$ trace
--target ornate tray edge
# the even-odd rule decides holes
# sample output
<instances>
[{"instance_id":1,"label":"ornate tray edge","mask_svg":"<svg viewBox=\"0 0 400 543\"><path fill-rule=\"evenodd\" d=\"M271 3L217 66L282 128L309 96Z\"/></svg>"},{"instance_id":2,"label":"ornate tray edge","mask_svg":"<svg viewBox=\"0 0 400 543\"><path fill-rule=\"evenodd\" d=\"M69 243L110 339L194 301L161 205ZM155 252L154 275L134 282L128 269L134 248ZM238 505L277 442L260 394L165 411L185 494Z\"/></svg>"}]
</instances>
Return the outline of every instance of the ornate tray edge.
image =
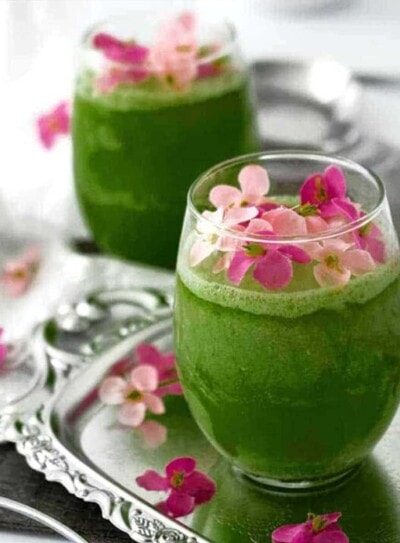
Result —
<instances>
[{"instance_id":1,"label":"ornate tray edge","mask_svg":"<svg viewBox=\"0 0 400 543\"><path fill-rule=\"evenodd\" d=\"M115 330L111 338L109 334L104 342L101 337L90 355L77 357L63 351L59 351L46 344L45 328L48 323L44 323L39 330L43 350L49 365L56 373L56 383L50 397L32 412L26 412L23 416L0 414L0 424L4 435L8 436L8 440L15 442L18 453L22 455L32 469L43 474L47 481L60 483L70 493L87 502L96 503L100 508L103 518L109 521L118 529L126 533L137 543L209 543L206 539L194 534L174 520L154 510L135 497L115 491L114 485L110 484L99 475L94 478L89 467L86 474L82 469L82 463L53 438L52 433L44 421L46 411L69 379L79 373L93 355L100 354L127 337L126 324ZM171 300L165 292L146 289L131 289L125 292L129 302L141 307L144 311L143 318L135 320L132 328L129 332L132 338L137 333L171 315ZM105 304L120 303L124 296L124 292L119 289L96 293L71 306L68 316L68 327L75 316L77 324L82 325L82 315L77 314L83 303L97 310L97 305L103 309ZM143 303L140 299L143 295L147 303ZM135 299L135 293L139 295L139 300Z\"/></svg>"}]
</instances>

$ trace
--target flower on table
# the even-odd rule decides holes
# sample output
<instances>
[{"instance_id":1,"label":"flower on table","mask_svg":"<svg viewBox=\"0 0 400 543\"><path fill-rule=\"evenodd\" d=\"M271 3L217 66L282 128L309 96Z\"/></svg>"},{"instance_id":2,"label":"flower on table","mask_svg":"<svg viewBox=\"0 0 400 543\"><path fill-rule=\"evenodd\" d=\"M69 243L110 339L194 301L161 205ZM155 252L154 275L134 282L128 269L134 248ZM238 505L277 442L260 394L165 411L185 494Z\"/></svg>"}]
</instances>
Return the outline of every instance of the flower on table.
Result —
<instances>
[{"instance_id":1,"label":"flower on table","mask_svg":"<svg viewBox=\"0 0 400 543\"><path fill-rule=\"evenodd\" d=\"M134 368L130 373L128 379L124 379L123 377L113 376L106 378L101 385L99 391L99 396L102 401L109 405L121 405L118 415L118 419L121 424L132 427L137 428L144 422L147 410L154 414L162 414L166 411L162 400L156 393L159 384L159 380L157 370L153 367L149 365L142 365Z\"/></svg>"},{"instance_id":2,"label":"flower on table","mask_svg":"<svg viewBox=\"0 0 400 543\"><path fill-rule=\"evenodd\" d=\"M315 260L319 262L314 268L314 277L321 287L339 287L343 286L349 281L352 276L359 276L374 270L376 266L374 259L368 251L356 248L342 240L338 239L329 239L318 243L310 245L309 250Z\"/></svg>"},{"instance_id":3,"label":"flower on table","mask_svg":"<svg viewBox=\"0 0 400 543\"><path fill-rule=\"evenodd\" d=\"M39 248L34 246L28 248L16 259L8 261L3 267L0 277L2 283L9 294L14 297L20 296L27 292L33 281L39 268L41 258L41 254Z\"/></svg>"},{"instance_id":4,"label":"flower on table","mask_svg":"<svg viewBox=\"0 0 400 543\"><path fill-rule=\"evenodd\" d=\"M272 543L349 543L349 539L338 523L342 513L328 513L330 514L319 515L309 514L306 523L286 525L278 528L272 533Z\"/></svg>"},{"instance_id":5,"label":"flower on table","mask_svg":"<svg viewBox=\"0 0 400 543\"><path fill-rule=\"evenodd\" d=\"M196 459L189 457L178 457L169 462L165 468L165 474L162 475L153 470L148 470L142 475L136 478L136 482L140 487L150 491L161 491L168 492L168 496L166 500L159 503L158 508L166 514L174 518L184 516L189 514L194 510L196 506L203 504L211 500L215 494L216 488L215 483L205 474L200 471L196 470Z\"/></svg>"},{"instance_id":6,"label":"flower on table","mask_svg":"<svg viewBox=\"0 0 400 543\"><path fill-rule=\"evenodd\" d=\"M1 326L0 328L0 368L1 368L5 361L7 357L8 352L8 348L6 344L4 342L3 344L2 338L4 331L4 330Z\"/></svg>"},{"instance_id":7,"label":"flower on table","mask_svg":"<svg viewBox=\"0 0 400 543\"><path fill-rule=\"evenodd\" d=\"M51 149L59 137L70 133L70 115L68 102L62 101L54 108L49 112L40 116L37 121L37 126L39 138L43 146L47 149Z\"/></svg>"}]
</instances>

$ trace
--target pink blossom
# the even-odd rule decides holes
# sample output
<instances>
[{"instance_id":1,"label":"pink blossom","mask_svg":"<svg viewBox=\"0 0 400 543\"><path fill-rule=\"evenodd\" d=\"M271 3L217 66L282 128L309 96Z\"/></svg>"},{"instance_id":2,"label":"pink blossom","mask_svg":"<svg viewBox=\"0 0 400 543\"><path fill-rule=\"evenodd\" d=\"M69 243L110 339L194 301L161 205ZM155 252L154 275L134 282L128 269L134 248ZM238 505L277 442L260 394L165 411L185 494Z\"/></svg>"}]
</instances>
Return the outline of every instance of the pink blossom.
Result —
<instances>
[{"instance_id":1,"label":"pink blossom","mask_svg":"<svg viewBox=\"0 0 400 543\"><path fill-rule=\"evenodd\" d=\"M168 85L177 89L184 89L190 85L193 80L197 77L197 55L198 47L195 36L196 24L196 20L194 14L189 12L185 12L170 21L168 21L161 26L153 46L150 53L150 61L151 71Z\"/></svg>"},{"instance_id":2,"label":"pink blossom","mask_svg":"<svg viewBox=\"0 0 400 543\"><path fill-rule=\"evenodd\" d=\"M143 423L147 409L154 414L163 414L165 410L164 404L160 397L154 394L158 387L159 382L157 370L153 367L149 365L142 365L133 369L130 373L129 380L119 377L114 376L106 378L101 385L99 391L99 396L102 401L109 405L121 405L118 415L119 422L127 426L138 427Z\"/></svg>"},{"instance_id":3,"label":"pink blossom","mask_svg":"<svg viewBox=\"0 0 400 543\"><path fill-rule=\"evenodd\" d=\"M336 215L343 215L351 221L356 220L358 213L356 206L346 197L347 187L347 183L344 175L341 169L336 166L332 165L325 169L324 173L318 173L314 174L308 178L301 188L300 192L302 205L314 205L319 209L323 218L332 217Z\"/></svg>"},{"instance_id":4,"label":"pink blossom","mask_svg":"<svg viewBox=\"0 0 400 543\"><path fill-rule=\"evenodd\" d=\"M247 222L256 217L258 213L258 209L254 207L234 208L225 210L221 207L213 212L206 211L202 213L203 220L199 220L196 227L198 237L191 248L189 260L191 266L196 266L216 251L230 251L234 249L236 245L236 240L228 235L224 236L219 233L218 229L232 229L239 225Z\"/></svg>"},{"instance_id":5,"label":"pink blossom","mask_svg":"<svg viewBox=\"0 0 400 543\"><path fill-rule=\"evenodd\" d=\"M196 469L196 460L190 457L178 457L168 463L165 469L165 475L161 475L153 470L148 470L142 475L136 478L136 482L140 487L150 491L162 491L170 493L166 500L157 505L164 513L176 518L190 514L196 506L206 503L212 499L216 490L215 483L205 474Z\"/></svg>"},{"instance_id":6,"label":"pink blossom","mask_svg":"<svg viewBox=\"0 0 400 543\"><path fill-rule=\"evenodd\" d=\"M249 269L254 266L253 274L253 278L266 288L270 290L279 290L284 288L289 284L293 277L293 272L292 261L303 264L307 264L311 262L310 256L302 248L289 244L287 245L264 242L253 242L246 245L240 250L236 251L228 270L228 278L233 284L238 285L241 283ZM255 219L255 226L252 225L253 231L261 235L275 235L270 230L269 223L261 219Z\"/></svg>"},{"instance_id":7,"label":"pink blossom","mask_svg":"<svg viewBox=\"0 0 400 543\"><path fill-rule=\"evenodd\" d=\"M153 449L158 447L162 445L166 441L167 437L167 428L162 424L154 420L149 420L143 422L137 429L143 439L145 445L149 448Z\"/></svg>"},{"instance_id":8,"label":"pink blossom","mask_svg":"<svg viewBox=\"0 0 400 543\"><path fill-rule=\"evenodd\" d=\"M217 208L227 209L233 207L241 207L251 205L258 205L263 203L264 197L268 192L270 187L269 177L267 171L259 165L254 164L243 167L239 174L238 179L241 190L233 186L221 184L214 187L210 192L209 198L211 203Z\"/></svg>"},{"instance_id":9,"label":"pink blossom","mask_svg":"<svg viewBox=\"0 0 400 543\"><path fill-rule=\"evenodd\" d=\"M50 112L39 117L37 121L38 134L41 142L46 149L51 149L59 136L69 134L70 130L70 122L69 107L67 102L63 101L52 110Z\"/></svg>"},{"instance_id":10,"label":"pink blossom","mask_svg":"<svg viewBox=\"0 0 400 543\"><path fill-rule=\"evenodd\" d=\"M24 251L22 255L16 259L8 262L4 265L0 278L1 281L10 295L14 297L20 296L28 290L38 270L41 256L38 247L32 246Z\"/></svg>"},{"instance_id":11,"label":"pink blossom","mask_svg":"<svg viewBox=\"0 0 400 543\"><path fill-rule=\"evenodd\" d=\"M149 72L147 68L138 66L138 67L127 69L117 68L113 67L104 74L97 78L96 85L98 91L103 94L109 94L117 87L123 84L137 84L148 78Z\"/></svg>"},{"instance_id":12,"label":"pink blossom","mask_svg":"<svg viewBox=\"0 0 400 543\"><path fill-rule=\"evenodd\" d=\"M133 41L123 41L105 33L99 33L93 37L93 43L94 47L101 50L106 58L112 61L123 64L134 65L139 65L144 63L147 59L149 55L149 48L137 44Z\"/></svg>"},{"instance_id":13,"label":"pink blossom","mask_svg":"<svg viewBox=\"0 0 400 543\"><path fill-rule=\"evenodd\" d=\"M365 250L369 252L376 262L380 263L384 263L386 259L385 250L385 245L382 238L382 232L374 223L370 222L354 232L354 236L357 247ZM363 211L360 214L360 218L366 215Z\"/></svg>"},{"instance_id":14,"label":"pink blossom","mask_svg":"<svg viewBox=\"0 0 400 543\"><path fill-rule=\"evenodd\" d=\"M309 244L308 250L312 257L319 262L314 268L314 277L321 287L342 287L349 281L352 276L360 276L375 269L376 265L371 255L368 251L356 248L342 240L338 239L329 239L321 243Z\"/></svg>"},{"instance_id":15,"label":"pink blossom","mask_svg":"<svg viewBox=\"0 0 400 543\"><path fill-rule=\"evenodd\" d=\"M5 361L7 357L8 352L8 348L6 344L2 342L2 339L1 339L4 332L4 330L1 326L0 328L0 368L1 368Z\"/></svg>"},{"instance_id":16,"label":"pink blossom","mask_svg":"<svg viewBox=\"0 0 400 543\"><path fill-rule=\"evenodd\" d=\"M317 516L309 513L306 523L286 525L278 528L272 533L272 543L349 543L349 540L338 523L342 513L331 513Z\"/></svg>"},{"instance_id":17,"label":"pink blossom","mask_svg":"<svg viewBox=\"0 0 400 543\"><path fill-rule=\"evenodd\" d=\"M158 372L159 386L157 393L160 397L167 395L182 395L183 393L182 387L180 383L177 371L175 355L172 352L163 354L152 344L141 343L143 344L138 345L135 351L135 357L139 365L149 365L155 368Z\"/></svg>"}]
</instances>

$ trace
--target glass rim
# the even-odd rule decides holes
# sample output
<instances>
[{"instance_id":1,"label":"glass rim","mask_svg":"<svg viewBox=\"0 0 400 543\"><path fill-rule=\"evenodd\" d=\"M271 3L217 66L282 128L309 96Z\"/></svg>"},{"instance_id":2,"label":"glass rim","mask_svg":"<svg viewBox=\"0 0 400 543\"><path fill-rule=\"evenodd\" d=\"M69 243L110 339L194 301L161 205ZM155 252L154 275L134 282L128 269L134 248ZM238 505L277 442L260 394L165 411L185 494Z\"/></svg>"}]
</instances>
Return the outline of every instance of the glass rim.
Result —
<instances>
[{"instance_id":1,"label":"glass rim","mask_svg":"<svg viewBox=\"0 0 400 543\"><path fill-rule=\"evenodd\" d=\"M239 156L219 163L202 173L190 186L187 196L187 209L196 220L213 228L216 234L243 242L256 243L265 242L271 244L298 244L333 239L360 229L374 220L380 213L386 200L386 189L380 177L371 170L352 160L338 155L330 155L322 152L312 151L304 151L283 150L268 152L258 152ZM378 189L378 197L373 209L358 219L342 226L329 228L321 232L301 235L285 236L258 234L249 235L239 231L221 226L204 217L195 205L193 197L196 189L214 174L235 165L248 165L252 160L297 159L316 161L324 159L336 165L346 165L357 171L365 177L372 179Z\"/></svg>"},{"instance_id":2,"label":"glass rim","mask_svg":"<svg viewBox=\"0 0 400 543\"><path fill-rule=\"evenodd\" d=\"M200 21L204 20L205 24L223 27L226 31L226 39L224 39L223 44L218 50L196 59L196 65L198 66L218 61L232 52L237 43L237 31L235 26L227 17L222 17L215 21L206 18L198 12L194 11ZM86 31L82 34L81 44L89 50L97 53L97 51L92 44L92 39L94 35L102 30L105 26L124 19L129 16L136 16L139 14L150 14L154 11L143 9L126 11L122 14L116 15L103 19L88 27ZM165 15L179 14L179 11L173 10L169 11L165 9ZM110 64L120 66L121 63L107 59ZM151 47L151 45L143 44L144 47ZM134 67L135 63L129 66ZM99 55L102 54L98 51Z\"/></svg>"}]
</instances>

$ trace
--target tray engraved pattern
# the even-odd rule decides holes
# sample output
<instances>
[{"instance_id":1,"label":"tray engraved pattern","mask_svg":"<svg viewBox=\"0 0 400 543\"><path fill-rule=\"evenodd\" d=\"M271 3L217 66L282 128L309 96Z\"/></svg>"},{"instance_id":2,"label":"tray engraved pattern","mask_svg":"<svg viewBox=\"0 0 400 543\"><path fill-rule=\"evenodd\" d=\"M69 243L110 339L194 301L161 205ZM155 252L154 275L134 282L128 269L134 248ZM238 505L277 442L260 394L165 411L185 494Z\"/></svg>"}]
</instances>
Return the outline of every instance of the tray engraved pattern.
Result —
<instances>
[{"instance_id":1,"label":"tray engraved pattern","mask_svg":"<svg viewBox=\"0 0 400 543\"><path fill-rule=\"evenodd\" d=\"M95 294L76 304L61 308L56 318L46 323L36 331L33 340L37 352L42 346L42 366L47 362L49 370L46 387L52 391L45 403L39 406L31 416L20 416L8 413L0 416L0 435L16 442L17 451L24 456L31 468L44 474L47 480L60 483L70 492L83 500L98 504L104 518L109 520L117 527L139 543L167 542L200 543L206 540L190 536L189 531L171 519L165 517L139 499L135 501L132 496L120 495L97 477L93 477L63 448L51 434L45 421L45 412L51 405L51 400L65 384L66 380L74 377L95 357L101 355L125 340L130 341L135 334L151 325L169 318L171 314L171 299L166 293L153 290L114 290ZM135 310L133 315L121 319L109 329L101 331L80 345L77 352L69 352L53 346L50 340L55 331L65 335L88 332L92 328L107 322L111 307L119 304L130 306Z\"/></svg>"}]
</instances>

